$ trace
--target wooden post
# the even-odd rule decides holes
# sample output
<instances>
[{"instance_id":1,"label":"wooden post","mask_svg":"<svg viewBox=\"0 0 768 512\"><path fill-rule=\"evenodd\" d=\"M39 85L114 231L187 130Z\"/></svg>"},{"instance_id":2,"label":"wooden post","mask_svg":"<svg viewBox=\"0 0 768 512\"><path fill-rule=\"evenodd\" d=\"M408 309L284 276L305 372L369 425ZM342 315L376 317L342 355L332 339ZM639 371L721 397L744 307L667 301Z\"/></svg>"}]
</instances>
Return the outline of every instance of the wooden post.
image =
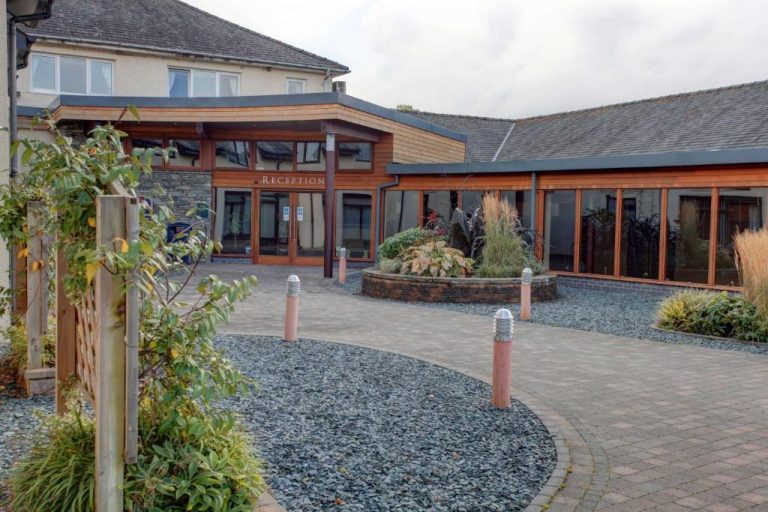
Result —
<instances>
[{"instance_id":1,"label":"wooden post","mask_svg":"<svg viewBox=\"0 0 768 512\"><path fill-rule=\"evenodd\" d=\"M101 267L95 275L95 293L96 315L98 319L98 334L95 350L96 377L94 390L96 427L95 450L95 512L101 512L123 510L123 484L124 470L126 377L125 366L126 361L125 338L125 298L122 278ZM96 246L105 246L111 249L119 246L115 239L126 239L126 196L107 195L96 198Z\"/></svg>"},{"instance_id":2,"label":"wooden post","mask_svg":"<svg viewBox=\"0 0 768 512\"><path fill-rule=\"evenodd\" d=\"M43 368L42 361L42 353L43 337L47 330L48 304L47 257L46 237L43 230L42 221L42 202L34 201L27 204L27 221L29 237L27 243L28 255L26 259L26 297L27 365L25 376L25 383L28 396L48 392L54 387L53 370Z\"/></svg>"},{"instance_id":3,"label":"wooden post","mask_svg":"<svg viewBox=\"0 0 768 512\"><path fill-rule=\"evenodd\" d=\"M64 383L70 376L76 372L76 309L70 302L65 293L63 281L68 272L67 262L63 250L58 250L56 264L56 347L55 351L56 361L55 385L56 391L56 412L63 415L66 411L66 405L64 393Z\"/></svg>"},{"instance_id":4,"label":"wooden post","mask_svg":"<svg viewBox=\"0 0 768 512\"><path fill-rule=\"evenodd\" d=\"M138 355L140 334L139 330L140 310L139 289L135 281L135 276L132 276L126 284L126 343L125 384L126 388L125 407L125 463L136 463L138 447L138 407L139 385L139 366ZM126 225L127 241L132 242L138 241L139 227L139 207L137 198L126 198Z\"/></svg>"}]
</instances>

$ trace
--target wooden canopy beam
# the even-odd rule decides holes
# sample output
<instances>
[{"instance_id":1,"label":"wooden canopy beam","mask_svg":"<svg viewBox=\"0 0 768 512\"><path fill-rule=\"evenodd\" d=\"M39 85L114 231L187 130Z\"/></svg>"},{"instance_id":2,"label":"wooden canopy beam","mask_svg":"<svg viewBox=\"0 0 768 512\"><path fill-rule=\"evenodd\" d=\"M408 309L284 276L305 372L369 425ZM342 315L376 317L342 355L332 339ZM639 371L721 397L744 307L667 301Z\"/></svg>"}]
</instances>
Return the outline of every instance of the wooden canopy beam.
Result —
<instances>
[{"instance_id":1,"label":"wooden canopy beam","mask_svg":"<svg viewBox=\"0 0 768 512\"><path fill-rule=\"evenodd\" d=\"M324 133L333 133L339 135L348 136L362 141L373 142L378 142L380 139L380 134L376 131L362 126L335 120L325 120L321 122L321 131Z\"/></svg>"}]
</instances>

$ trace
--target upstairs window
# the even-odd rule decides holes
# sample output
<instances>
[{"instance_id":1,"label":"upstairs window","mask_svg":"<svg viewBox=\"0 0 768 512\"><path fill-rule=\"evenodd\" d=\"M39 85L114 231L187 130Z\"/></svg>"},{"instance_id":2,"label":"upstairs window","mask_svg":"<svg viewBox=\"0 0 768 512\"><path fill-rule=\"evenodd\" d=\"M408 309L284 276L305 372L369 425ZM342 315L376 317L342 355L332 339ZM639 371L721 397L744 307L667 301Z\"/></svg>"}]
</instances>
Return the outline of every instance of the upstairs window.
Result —
<instances>
[{"instance_id":1,"label":"upstairs window","mask_svg":"<svg viewBox=\"0 0 768 512\"><path fill-rule=\"evenodd\" d=\"M169 68L169 97L227 97L239 95L239 82L240 78L237 74L195 69L189 69Z\"/></svg>"},{"instance_id":2,"label":"upstairs window","mask_svg":"<svg viewBox=\"0 0 768 512\"><path fill-rule=\"evenodd\" d=\"M111 95L113 91L113 62L97 60L80 57L43 54L32 54L31 59L31 78L30 91L54 94L107 95Z\"/></svg>"},{"instance_id":3,"label":"upstairs window","mask_svg":"<svg viewBox=\"0 0 768 512\"><path fill-rule=\"evenodd\" d=\"M306 80L300 79L288 78L286 82L286 90L287 94L304 94L306 91Z\"/></svg>"}]
</instances>

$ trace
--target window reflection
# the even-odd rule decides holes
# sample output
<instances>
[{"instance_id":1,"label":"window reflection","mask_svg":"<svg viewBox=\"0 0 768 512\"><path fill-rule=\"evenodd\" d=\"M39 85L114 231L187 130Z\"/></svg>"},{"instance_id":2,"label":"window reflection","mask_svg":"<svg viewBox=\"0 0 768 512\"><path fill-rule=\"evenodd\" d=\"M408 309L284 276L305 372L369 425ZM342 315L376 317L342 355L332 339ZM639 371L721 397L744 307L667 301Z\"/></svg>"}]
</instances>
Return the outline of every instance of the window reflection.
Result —
<instances>
[{"instance_id":1,"label":"window reflection","mask_svg":"<svg viewBox=\"0 0 768 512\"><path fill-rule=\"evenodd\" d=\"M287 170L291 170L293 166L293 142L288 142L262 141L256 143L257 165L257 170L276 170L280 171Z\"/></svg>"},{"instance_id":2,"label":"window reflection","mask_svg":"<svg viewBox=\"0 0 768 512\"><path fill-rule=\"evenodd\" d=\"M718 246L716 264L715 283L721 285L739 286L739 277L735 262L733 236L740 232L748 230L758 230L764 226L764 221L768 212L768 188L720 188L719 195L717 241Z\"/></svg>"},{"instance_id":3,"label":"window reflection","mask_svg":"<svg viewBox=\"0 0 768 512\"><path fill-rule=\"evenodd\" d=\"M418 226L419 222L418 203L419 192L415 191L387 191L385 195L384 236L388 237L410 228Z\"/></svg>"},{"instance_id":4,"label":"window reflection","mask_svg":"<svg viewBox=\"0 0 768 512\"><path fill-rule=\"evenodd\" d=\"M623 190L622 227L621 235L620 276L653 279L658 279L659 265L659 254L661 215L661 193L660 189L638 190Z\"/></svg>"},{"instance_id":5,"label":"window reflection","mask_svg":"<svg viewBox=\"0 0 768 512\"><path fill-rule=\"evenodd\" d=\"M337 192L336 225L336 244L347 249L349 257L360 258L370 258L372 194L368 192L345 192Z\"/></svg>"},{"instance_id":6,"label":"window reflection","mask_svg":"<svg viewBox=\"0 0 768 512\"><path fill-rule=\"evenodd\" d=\"M310 171L315 170L320 171L324 171L326 167L325 158L326 158L325 143L323 142L299 142L297 145L297 169L300 170Z\"/></svg>"},{"instance_id":7,"label":"window reflection","mask_svg":"<svg viewBox=\"0 0 768 512\"><path fill-rule=\"evenodd\" d=\"M154 166L158 166L162 165L162 154L163 140L159 138L131 138L131 144L133 148L148 149L155 148L155 151L153 155L151 164Z\"/></svg>"},{"instance_id":8,"label":"window reflection","mask_svg":"<svg viewBox=\"0 0 768 512\"><path fill-rule=\"evenodd\" d=\"M219 168L249 168L249 144L245 141L217 141L215 145L215 166Z\"/></svg>"},{"instance_id":9,"label":"window reflection","mask_svg":"<svg viewBox=\"0 0 768 512\"><path fill-rule=\"evenodd\" d=\"M575 201L576 193L572 190L564 190L560 191L548 191L546 195L545 208L545 221L544 260L551 270L573 271L575 227Z\"/></svg>"},{"instance_id":10,"label":"window reflection","mask_svg":"<svg viewBox=\"0 0 768 512\"><path fill-rule=\"evenodd\" d=\"M168 144L169 150L169 165L176 167L199 167L201 163L200 160L200 140L187 140L171 139Z\"/></svg>"},{"instance_id":11,"label":"window reflection","mask_svg":"<svg viewBox=\"0 0 768 512\"><path fill-rule=\"evenodd\" d=\"M458 204L458 195L456 191L433 191L423 193L423 203L424 207L423 216L425 226L434 228L438 230L447 230L448 224L454 211Z\"/></svg>"},{"instance_id":12,"label":"window reflection","mask_svg":"<svg viewBox=\"0 0 768 512\"><path fill-rule=\"evenodd\" d=\"M668 242L666 279L674 281L700 283L707 283L708 279L711 202L711 189L669 189L668 194L668 210L667 214L668 230Z\"/></svg>"},{"instance_id":13,"label":"window reflection","mask_svg":"<svg viewBox=\"0 0 768 512\"><path fill-rule=\"evenodd\" d=\"M607 275L613 275L615 246L616 212L616 190L583 190L582 194L581 207L580 258L579 271L585 273Z\"/></svg>"},{"instance_id":14,"label":"window reflection","mask_svg":"<svg viewBox=\"0 0 768 512\"><path fill-rule=\"evenodd\" d=\"M371 169L372 161L372 144L367 142L357 143L343 142L338 144L338 159L339 169Z\"/></svg>"}]
</instances>

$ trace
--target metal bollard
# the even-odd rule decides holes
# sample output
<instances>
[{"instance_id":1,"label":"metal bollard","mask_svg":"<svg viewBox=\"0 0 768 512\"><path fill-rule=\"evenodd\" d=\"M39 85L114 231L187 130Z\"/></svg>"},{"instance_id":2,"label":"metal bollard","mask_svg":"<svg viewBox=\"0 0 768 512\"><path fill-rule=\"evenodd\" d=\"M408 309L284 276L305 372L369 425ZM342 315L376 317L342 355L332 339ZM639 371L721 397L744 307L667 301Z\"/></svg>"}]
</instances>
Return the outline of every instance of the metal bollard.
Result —
<instances>
[{"instance_id":1,"label":"metal bollard","mask_svg":"<svg viewBox=\"0 0 768 512\"><path fill-rule=\"evenodd\" d=\"M513 315L508 309L499 309L494 316L494 337L491 404L497 408L509 408L511 403L511 363L513 331Z\"/></svg>"},{"instance_id":2,"label":"metal bollard","mask_svg":"<svg viewBox=\"0 0 768 512\"><path fill-rule=\"evenodd\" d=\"M347 252L346 248L341 247L339 251L339 275L338 280L341 285L346 284L346 276L347 256Z\"/></svg>"},{"instance_id":3,"label":"metal bollard","mask_svg":"<svg viewBox=\"0 0 768 512\"><path fill-rule=\"evenodd\" d=\"M520 315L520 320L531 320L531 289L533 274L531 268L526 268L522 271L521 282Z\"/></svg>"},{"instance_id":4,"label":"metal bollard","mask_svg":"<svg viewBox=\"0 0 768 512\"><path fill-rule=\"evenodd\" d=\"M291 275L287 278L286 285L286 301L285 326L283 340L285 341L292 342L297 340L298 318L299 303L300 283L299 277L295 275Z\"/></svg>"}]
</instances>

